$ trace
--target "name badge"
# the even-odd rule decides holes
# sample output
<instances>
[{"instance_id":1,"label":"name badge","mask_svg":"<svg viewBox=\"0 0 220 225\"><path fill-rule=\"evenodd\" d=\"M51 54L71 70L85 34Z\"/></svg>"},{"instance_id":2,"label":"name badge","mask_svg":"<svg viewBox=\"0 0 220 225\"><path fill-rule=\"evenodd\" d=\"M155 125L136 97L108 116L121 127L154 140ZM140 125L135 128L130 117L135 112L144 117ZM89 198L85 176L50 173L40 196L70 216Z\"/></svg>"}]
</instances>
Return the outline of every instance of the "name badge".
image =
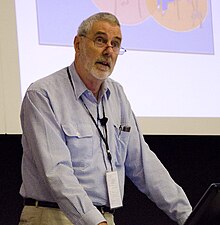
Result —
<instances>
[{"instance_id":1,"label":"name badge","mask_svg":"<svg viewBox=\"0 0 220 225\"><path fill-rule=\"evenodd\" d=\"M121 207L123 204L122 205L122 200L120 192L118 177L117 171L106 172L106 178L108 194L110 204L110 208L112 209Z\"/></svg>"}]
</instances>

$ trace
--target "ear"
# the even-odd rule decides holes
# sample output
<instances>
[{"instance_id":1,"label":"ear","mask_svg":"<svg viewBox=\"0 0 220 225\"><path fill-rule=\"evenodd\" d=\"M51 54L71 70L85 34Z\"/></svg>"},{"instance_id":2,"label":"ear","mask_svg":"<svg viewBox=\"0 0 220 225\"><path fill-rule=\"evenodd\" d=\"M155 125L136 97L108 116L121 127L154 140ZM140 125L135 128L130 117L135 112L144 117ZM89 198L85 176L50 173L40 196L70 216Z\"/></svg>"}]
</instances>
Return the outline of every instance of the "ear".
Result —
<instances>
[{"instance_id":1,"label":"ear","mask_svg":"<svg viewBox=\"0 0 220 225\"><path fill-rule=\"evenodd\" d=\"M74 48L76 53L78 53L80 49L79 45L80 41L80 37L79 36L75 36L74 41Z\"/></svg>"}]
</instances>

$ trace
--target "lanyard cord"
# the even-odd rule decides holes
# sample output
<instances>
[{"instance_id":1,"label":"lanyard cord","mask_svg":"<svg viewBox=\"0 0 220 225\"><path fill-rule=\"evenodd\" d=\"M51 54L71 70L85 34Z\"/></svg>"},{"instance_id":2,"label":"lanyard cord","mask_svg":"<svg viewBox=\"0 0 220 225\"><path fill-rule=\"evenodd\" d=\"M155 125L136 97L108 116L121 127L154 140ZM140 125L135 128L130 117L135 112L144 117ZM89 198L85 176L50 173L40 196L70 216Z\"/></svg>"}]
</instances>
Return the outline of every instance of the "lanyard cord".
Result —
<instances>
[{"instance_id":1,"label":"lanyard cord","mask_svg":"<svg viewBox=\"0 0 220 225\"><path fill-rule=\"evenodd\" d=\"M105 144L106 148L107 156L111 166L111 170L113 171L112 162L112 158L111 153L109 149L109 147L107 139L107 127L105 123L104 127L106 135L106 138L105 138L100 129L98 126L98 125L95 120L88 108L84 101L83 100L81 96L80 97L80 98L85 108L92 120L98 131L100 136Z\"/></svg>"},{"instance_id":2,"label":"lanyard cord","mask_svg":"<svg viewBox=\"0 0 220 225\"><path fill-rule=\"evenodd\" d=\"M81 96L80 95L80 99L83 104L84 107L87 112L92 120L98 131L100 136L104 143L105 143L107 156L111 166L111 170L113 171L112 161L112 157L111 153L109 149L108 141L107 128L106 123L103 125L105 130L106 138L105 138L100 129L93 116L89 110L87 106L83 100ZM69 78L71 85L74 91L74 87L73 84L69 70L68 66L67 68L68 78ZM105 118L104 106L102 101L103 113L103 114Z\"/></svg>"}]
</instances>

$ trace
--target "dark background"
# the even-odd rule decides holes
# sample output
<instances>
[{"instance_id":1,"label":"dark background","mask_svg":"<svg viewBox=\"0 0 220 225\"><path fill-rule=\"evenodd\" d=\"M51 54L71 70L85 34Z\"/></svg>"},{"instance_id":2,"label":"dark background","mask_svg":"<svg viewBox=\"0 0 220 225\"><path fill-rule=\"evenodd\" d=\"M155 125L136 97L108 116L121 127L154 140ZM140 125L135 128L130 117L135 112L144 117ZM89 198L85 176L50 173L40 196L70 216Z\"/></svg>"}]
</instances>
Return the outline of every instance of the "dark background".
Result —
<instances>
[{"instance_id":1,"label":"dark background","mask_svg":"<svg viewBox=\"0 0 220 225\"><path fill-rule=\"evenodd\" d=\"M155 152L176 182L184 189L193 207L197 202L208 187L214 182L220 182L220 136L200 136L152 135L147 135L143 137L150 146L151 150ZM22 199L18 192L21 184L21 174L20 169L22 153L21 139L21 135L0 135L0 169L1 173L0 180L0 225L17 225L19 220L20 215L22 208ZM138 224L159 225L176 225L144 195L138 191L131 182L127 178L126 183L124 203L124 207L116 211L115 218L117 225L134 225Z\"/></svg>"}]
</instances>

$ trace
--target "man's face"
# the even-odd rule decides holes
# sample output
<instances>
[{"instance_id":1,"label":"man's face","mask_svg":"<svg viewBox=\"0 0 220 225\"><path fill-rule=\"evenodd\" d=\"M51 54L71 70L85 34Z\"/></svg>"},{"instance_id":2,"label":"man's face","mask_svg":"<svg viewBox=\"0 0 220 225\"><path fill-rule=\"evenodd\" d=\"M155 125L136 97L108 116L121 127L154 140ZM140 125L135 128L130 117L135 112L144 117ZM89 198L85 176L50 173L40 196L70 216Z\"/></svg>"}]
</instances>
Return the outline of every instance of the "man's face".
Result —
<instances>
[{"instance_id":1,"label":"man's face","mask_svg":"<svg viewBox=\"0 0 220 225\"><path fill-rule=\"evenodd\" d=\"M79 58L80 71L86 79L93 80L103 80L107 78L112 72L114 68L117 59L118 53L114 51L114 50L111 46L120 46L121 42L121 32L119 27L111 24L107 22L100 21L94 23L89 33L84 37L77 37L79 42L79 48L77 53ZM106 43L103 46L99 43Z\"/></svg>"}]
</instances>

